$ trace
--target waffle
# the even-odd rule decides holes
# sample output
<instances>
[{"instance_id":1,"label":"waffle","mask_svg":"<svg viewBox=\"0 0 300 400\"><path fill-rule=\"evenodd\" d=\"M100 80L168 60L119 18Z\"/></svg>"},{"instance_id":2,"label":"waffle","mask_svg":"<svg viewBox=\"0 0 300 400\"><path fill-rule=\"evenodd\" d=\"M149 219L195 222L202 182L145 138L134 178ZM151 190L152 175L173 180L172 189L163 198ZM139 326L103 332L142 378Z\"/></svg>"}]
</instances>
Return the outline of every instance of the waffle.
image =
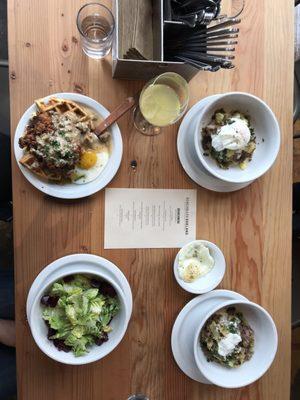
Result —
<instances>
[{"instance_id":1,"label":"waffle","mask_svg":"<svg viewBox=\"0 0 300 400\"><path fill-rule=\"evenodd\" d=\"M57 181L57 182L61 181L61 177L56 175L52 173L53 174L46 173L43 169L39 168L33 167L33 165L36 160L34 156L32 154L26 153L19 161L21 165L22 165L33 172L37 175L43 179L53 181Z\"/></svg>"},{"instance_id":2,"label":"waffle","mask_svg":"<svg viewBox=\"0 0 300 400\"><path fill-rule=\"evenodd\" d=\"M78 116L80 123L91 119L91 116L81 107L76 103L70 100L63 99L52 97L46 102L42 99L34 100L39 112L43 112L54 111L62 115L68 112L72 112Z\"/></svg>"},{"instance_id":3,"label":"waffle","mask_svg":"<svg viewBox=\"0 0 300 400\"><path fill-rule=\"evenodd\" d=\"M51 116L49 112L54 112L61 116L66 116L69 114L76 115L76 124L79 122L84 122L87 126L89 131L94 131L93 123L94 115L73 101L60 98L52 97L48 100L42 99L35 100L35 104L37 108L37 112L32 116L36 118L40 114L48 114L31 125L29 124L26 129L24 136L28 135L28 140L19 146L25 149L25 153L19 161L21 165L22 165L44 180L59 182L63 182L69 179L69 174L70 172L68 168L54 168L53 165L48 165L45 160L40 161L35 155L30 152L31 147L34 148L37 136L45 132L51 135L52 127L47 125L47 118L51 121ZM21 138L18 143L20 144Z\"/></svg>"}]
</instances>

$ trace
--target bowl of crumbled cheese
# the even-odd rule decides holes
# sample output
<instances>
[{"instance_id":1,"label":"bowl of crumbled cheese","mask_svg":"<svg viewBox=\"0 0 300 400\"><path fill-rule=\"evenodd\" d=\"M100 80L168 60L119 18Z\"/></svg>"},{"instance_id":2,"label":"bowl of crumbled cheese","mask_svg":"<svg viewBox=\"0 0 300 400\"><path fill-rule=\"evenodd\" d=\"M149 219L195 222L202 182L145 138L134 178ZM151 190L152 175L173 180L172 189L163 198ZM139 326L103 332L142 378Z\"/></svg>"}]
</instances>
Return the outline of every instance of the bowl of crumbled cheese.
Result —
<instances>
[{"instance_id":1,"label":"bowl of crumbled cheese","mask_svg":"<svg viewBox=\"0 0 300 400\"><path fill-rule=\"evenodd\" d=\"M212 290L219 285L223 278L225 272L226 266L225 258L220 248L213 243L205 240L195 240L182 247L177 254L174 263L174 276L179 285L185 290L191 293L200 294L208 292Z\"/></svg>"}]
</instances>

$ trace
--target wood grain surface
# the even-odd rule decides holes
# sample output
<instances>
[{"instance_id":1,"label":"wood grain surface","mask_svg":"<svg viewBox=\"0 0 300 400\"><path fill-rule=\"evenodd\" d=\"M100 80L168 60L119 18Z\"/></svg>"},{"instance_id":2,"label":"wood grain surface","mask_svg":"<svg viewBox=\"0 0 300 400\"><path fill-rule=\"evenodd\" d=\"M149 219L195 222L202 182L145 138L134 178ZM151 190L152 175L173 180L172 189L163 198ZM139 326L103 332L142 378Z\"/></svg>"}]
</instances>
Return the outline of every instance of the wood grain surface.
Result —
<instances>
[{"instance_id":1,"label":"wood grain surface","mask_svg":"<svg viewBox=\"0 0 300 400\"><path fill-rule=\"evenodd\" d=\"M45 196L30 185L21 174L13 158L13 192L17 345L18 388L19 400L121 400L136 392L144 392L152 400L289 400L290 380L291 235L292 133L293 39L293 0L248 0L243 14L235 69L216 73L199 73L190 83L191 105L208 95L230 91L246 91L259 96L269 104L279 119L282 133L281 153L271 171L250 186L236 193L228 194L213 193L195 185L184 172L178 160L176 149L177 126L167 129L158 137L145 137L133 130L131 114L123 117L119 123L124 143L124 155L120 169L109 187L168 188L196 188L198 192L197 237L215 242L224 251L227 262L227 271L221 287L234 290L261 304L273 315L279 334L279 348L275 361L268 372L259 382L239 390L228 390L200 384L189 379L179 370L172 357L170 342L171 328L178 313L191 297L176 284L172 274L172 265L177 249L104 250L104 191L80 201L61 201ZM115 351L99 362L86 366L77 367L61 365L47 358L37 347L32 339L25 315L25 304L29 287L38 273L48 264L59 257L76 252L87 252L102 255L118 265L126 275L132 288L134 299L134 311L126 337ZM111 110L127 97L136 93L144 82L115 80L111 79L111 60L95 61L86 57L81 50L75 21L77 10L86 2L78 0L8 0L11 113L12 134L20 117L33 100L56 92L69 91L87 94ZM136 172L129 166L132 159L137 161Z\"/></svg>"}]
</instances>

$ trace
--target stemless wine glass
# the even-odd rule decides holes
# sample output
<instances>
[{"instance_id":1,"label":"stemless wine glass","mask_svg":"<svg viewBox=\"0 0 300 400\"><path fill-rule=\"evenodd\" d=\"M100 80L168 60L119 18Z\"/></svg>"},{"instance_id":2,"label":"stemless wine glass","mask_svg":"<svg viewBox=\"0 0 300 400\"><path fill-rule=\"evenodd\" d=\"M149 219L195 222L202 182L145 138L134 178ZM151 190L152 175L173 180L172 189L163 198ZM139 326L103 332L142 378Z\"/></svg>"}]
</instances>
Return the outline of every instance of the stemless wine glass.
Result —
<instances>
[{"instance_id":1,"label":"stemless wine glass","mask_svg":"<svg viewBox=\"0 0 300 400\"><path fill-rule=\"evenodd\" d=\"M106 56L110 52L112 44L115 25L114 17L109 9L105 6L99 3L88 3L80 8L77 17L77 25L81 38L82 50L90 57L96 59L100 59Z\"/></svg>"},{"instance_id":2,"label":"stemless wine glass","mask_svg":"<svg viewBox=\"0 0 300 400\"><path fill-rule=\"evenodd\" d=\"M188 84L184 78L178 74L173 72L166 72L154 78L148 82L142 90L139 99L139 104L134 111L134 124L137 130L143 134L151 136L159 134L161 132L161 128L172 125L182 117L188 107L189 95Z\"/></svg>"}]
</instances>

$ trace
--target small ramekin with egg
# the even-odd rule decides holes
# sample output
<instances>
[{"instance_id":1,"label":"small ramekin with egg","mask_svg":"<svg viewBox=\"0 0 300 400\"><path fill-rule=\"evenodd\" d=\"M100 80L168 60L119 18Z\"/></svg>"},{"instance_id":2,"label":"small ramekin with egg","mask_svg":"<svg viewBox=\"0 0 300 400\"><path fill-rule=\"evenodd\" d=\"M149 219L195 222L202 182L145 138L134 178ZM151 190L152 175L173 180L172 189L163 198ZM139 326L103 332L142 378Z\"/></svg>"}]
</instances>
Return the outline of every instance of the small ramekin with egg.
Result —
<instances>
[{"instance_id":1,"label":"small ramekin with egg","mask_svg":"<svg viewBox=\"0 0 300 400\"><path fill-rule=\"evenodd\" d=\"M180 249L174 261L174 275L179 285L186 291L197 294L205 293L215 288L222 281L225 271L226 265L224 256L220 249L214 243L204 240L196 240L186 244Z\"/></svg>"}]
</instances>

